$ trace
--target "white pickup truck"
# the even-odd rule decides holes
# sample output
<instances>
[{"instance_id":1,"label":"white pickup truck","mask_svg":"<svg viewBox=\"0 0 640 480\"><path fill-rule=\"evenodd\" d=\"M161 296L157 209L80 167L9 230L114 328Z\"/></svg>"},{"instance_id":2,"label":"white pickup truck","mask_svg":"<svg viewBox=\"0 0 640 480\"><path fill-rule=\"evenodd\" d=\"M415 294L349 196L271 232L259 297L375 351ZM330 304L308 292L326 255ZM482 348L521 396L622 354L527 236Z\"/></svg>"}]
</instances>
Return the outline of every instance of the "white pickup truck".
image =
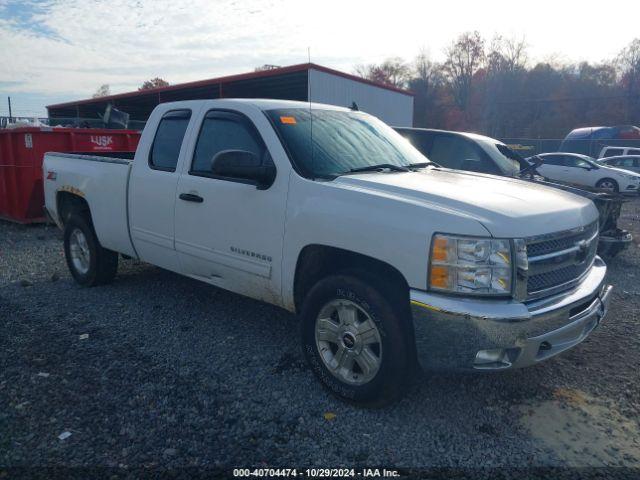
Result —
<instances>
[{"instance_id":1,"label":"white pickup truck","mask_svg":"<svg viewBox=\"0 0 640 480\"><path fill-rule=\"evenodd\" d=\"M417 364L429 369L502 370L535 364L578 344L590 334L606 313L611 287L605 284L606 266L596 254L598 239L598 211L588 199L536 184L470 172L451 171L432 164L392 129L368 114L332 106L273 100L201 100L161 104L154 110L145 127L134 160L49 153L44 162L46 210L64 232L65 255L73 277L84 286L109 283L116 273L119 253L254 298L263 300L300 314L302 352L323 384L338 396L360 404L380 405L398 398Z\"/></svg>"}]
</instances>

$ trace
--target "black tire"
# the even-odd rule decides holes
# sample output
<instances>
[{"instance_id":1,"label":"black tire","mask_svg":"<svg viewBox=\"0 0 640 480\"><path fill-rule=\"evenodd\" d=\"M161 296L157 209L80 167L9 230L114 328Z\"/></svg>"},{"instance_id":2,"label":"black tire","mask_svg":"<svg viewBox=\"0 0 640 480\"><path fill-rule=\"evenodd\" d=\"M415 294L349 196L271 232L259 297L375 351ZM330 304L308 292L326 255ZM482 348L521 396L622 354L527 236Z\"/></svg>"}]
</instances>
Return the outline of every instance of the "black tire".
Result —
<instances>
[{"instance_id":1,"label":"black tire","mask_svg":"<svg viewBox=\"0 0 640 480\"><path fill-rule=\"evenodd\" d=\"M79 214L72 214L65 223L64 230L64 246L65 256L69 270L78 284L89 287L110 283L114 278L117 272L118 260L118 254L101 246L98 240L93 227L89 220L85 217ZM89 255L88 267L87 271L81 271L74 263L71 253L71 235L76 230L80 230L84 236L88 247Z\"/></svg>"},{"instance_id":2,"label":"black tire","mask_svg":"<svg viewBox=\"0 0 640 480\"><path fill-rule=\"evenodd\" d=\"M351 275L334 275L319 281L307 294L301 309L301 336L303 353L314 373L329 391L343 400L363 406L372 407L381 407L397 400L403 395L414 371L411 367L411 358L409 346L410 336L407 321L403 316L401 308L397 308L375 287ZM365 312L375 324L379 332L381 351L379 369L371 380L361 385L353 385L343 381L331 372L323 360L316 341L316 321L322 308L333 300L349 300Z\"/></svg>"},{"instance_id":3,"label":"black tire","mask_svg":"<svg viewBox=\"0 0 640 480\"><path fill-rule=\"evenodd\" d=\"M617 181L613 179L609 178L603 178L596 183L596 187L600 189L604 189L606 188L602 186L604 185L602 184L609 183L612 185L614 194L615 193L619 193L619 186Z\"/></svg>"}]
</instances>

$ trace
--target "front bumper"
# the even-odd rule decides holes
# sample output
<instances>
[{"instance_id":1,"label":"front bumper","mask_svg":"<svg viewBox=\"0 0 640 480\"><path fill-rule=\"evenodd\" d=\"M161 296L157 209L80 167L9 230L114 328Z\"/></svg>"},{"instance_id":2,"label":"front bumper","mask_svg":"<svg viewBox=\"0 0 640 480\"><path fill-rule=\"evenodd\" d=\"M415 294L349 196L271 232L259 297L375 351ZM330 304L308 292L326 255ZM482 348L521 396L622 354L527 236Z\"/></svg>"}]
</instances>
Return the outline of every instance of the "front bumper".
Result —
<instances>
[{"instance_id":1,"label":"front bumper","mask_svg":"<svg viewBox=\"0 0 640 480\"><path fill-rule=\"evenodd\" d=\"M418 361L424 369L491 370L525 367L549 358L582 342L599 324L607 313L612 286L604 284L606 265L597 257L589 273L579 285L568 292L527 303L520 303L513 300L474 299L436 294L412 289L410 295Z\"/></svg>"}]
</instances>

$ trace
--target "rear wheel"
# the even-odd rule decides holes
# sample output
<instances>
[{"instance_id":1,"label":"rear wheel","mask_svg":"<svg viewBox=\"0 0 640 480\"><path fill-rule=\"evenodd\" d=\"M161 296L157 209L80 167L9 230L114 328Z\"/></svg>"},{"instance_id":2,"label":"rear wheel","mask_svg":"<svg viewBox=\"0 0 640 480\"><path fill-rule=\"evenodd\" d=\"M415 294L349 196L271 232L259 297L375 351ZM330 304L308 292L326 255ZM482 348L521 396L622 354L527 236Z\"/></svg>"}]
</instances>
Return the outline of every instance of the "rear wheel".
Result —
<instances>
[{"instance_id":1,"label":"rear wheel","mask_svg":"<svg viewBox=\"0 0 640 480\"><path fill-rule=\"evenodd\" d=\"M366 406L381 406L393 402L403 394L411 371L407 345L408 341L405 321L392 304L379 290L355 277L346 275L335 275L322 280L312 288L306 297L302 309L302 340L303 352L314 372L326 388L343 399Z\"/></svg>"},{"instance_id":2,"label":"rear wheel","mask_svg":"<svg viewBox=\"0 0 640 480\"><path fill-rule=\"evenodd\" d=\"M597 188L611 192L616 193L620 192L619 191L619 186L617 182L613 179L609 178L605 178L600 180L599 180L596 185Z\"/></svg>"},{"instance_id":3,"label":"rear wheel","mask_svg":"<svg viewBox=\"0 0 640 480\"><path fill-rule=\"evenodd\" d=\"M98 240L92 225L84 216L77 214L72 214L65 223L64 232L64 247L67 264L72 275L79 284L86 286L92 286L109 283L113 280L117 271L118 257L117 253L102 247Z\"/></svg>"}]
</instances>

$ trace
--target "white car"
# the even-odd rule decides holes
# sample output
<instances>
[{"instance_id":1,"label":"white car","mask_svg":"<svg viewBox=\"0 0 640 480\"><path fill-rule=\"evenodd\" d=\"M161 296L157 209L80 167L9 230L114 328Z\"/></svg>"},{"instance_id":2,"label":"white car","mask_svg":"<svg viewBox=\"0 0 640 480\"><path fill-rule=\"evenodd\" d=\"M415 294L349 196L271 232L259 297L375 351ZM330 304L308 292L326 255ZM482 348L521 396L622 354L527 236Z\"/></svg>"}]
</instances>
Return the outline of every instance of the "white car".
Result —
<instances>
[{"instance_id":1,"label":"white car","mask_svg":"<svg viewBox=\"0 0 640 480\"><path fill-rule=\"evenodd\" d=\"M634 172L597 163L592 157L579 154L557 152L559 153L547 153L536 155L544 160L543 164L537 168L539 174L549 179L582 186L593 187L612 192L629 193L637 193L640 189L640 175Z\"/></svg>"},{"instance_id":2,"label":"white car","mask_svg":"<svg viewBox=\"0 0 640 480\"><path fill-rule=\"evenodd\" d=\"M640 173L640 155L623 155L621 156L609 157L598 159L599 164L622 169L636 173Z\"/></svg>"},{"instance_id":3,"label":"white car","mask_svg":"<svg viewBox=\"0 0 640 480\"><path fill-rule=\"evenodd\" d=\"M640 147L632 147L610 146L604 146L601 150L598 156L599 159L602 158L618 156L627 155L640 155Z\"/></svg>"},{"instance_id":4,"label":"white car","mask_svg":"<svg viewBox=\"0 0 640 480\"><path fill-rule=\"evenodd\" d=\"M380 405L400 396L416 362L428 369L499 370L535 365L580 343L596 328L606 314L611 288L605 281L606 266L598 255L598 210L589 199L537 184L477 173L453 171L431 163L390 127L368 114L333 106L284 101L219 99L158 104L146 124L133 160L47 152L44 162L46 211L64 231L64 250L72 277L84 287L113 281L120 253L234 292L274 304L298 314L301 326L288 332L288 340L300 344L312 370L331 392L356 403ZM238 343L248 341L241 331L249 326L230 316L240 333ZM150 285L149 295L164 295ZM274 322L270 317L251 321Z\"/></svg>"}]
</instances>

